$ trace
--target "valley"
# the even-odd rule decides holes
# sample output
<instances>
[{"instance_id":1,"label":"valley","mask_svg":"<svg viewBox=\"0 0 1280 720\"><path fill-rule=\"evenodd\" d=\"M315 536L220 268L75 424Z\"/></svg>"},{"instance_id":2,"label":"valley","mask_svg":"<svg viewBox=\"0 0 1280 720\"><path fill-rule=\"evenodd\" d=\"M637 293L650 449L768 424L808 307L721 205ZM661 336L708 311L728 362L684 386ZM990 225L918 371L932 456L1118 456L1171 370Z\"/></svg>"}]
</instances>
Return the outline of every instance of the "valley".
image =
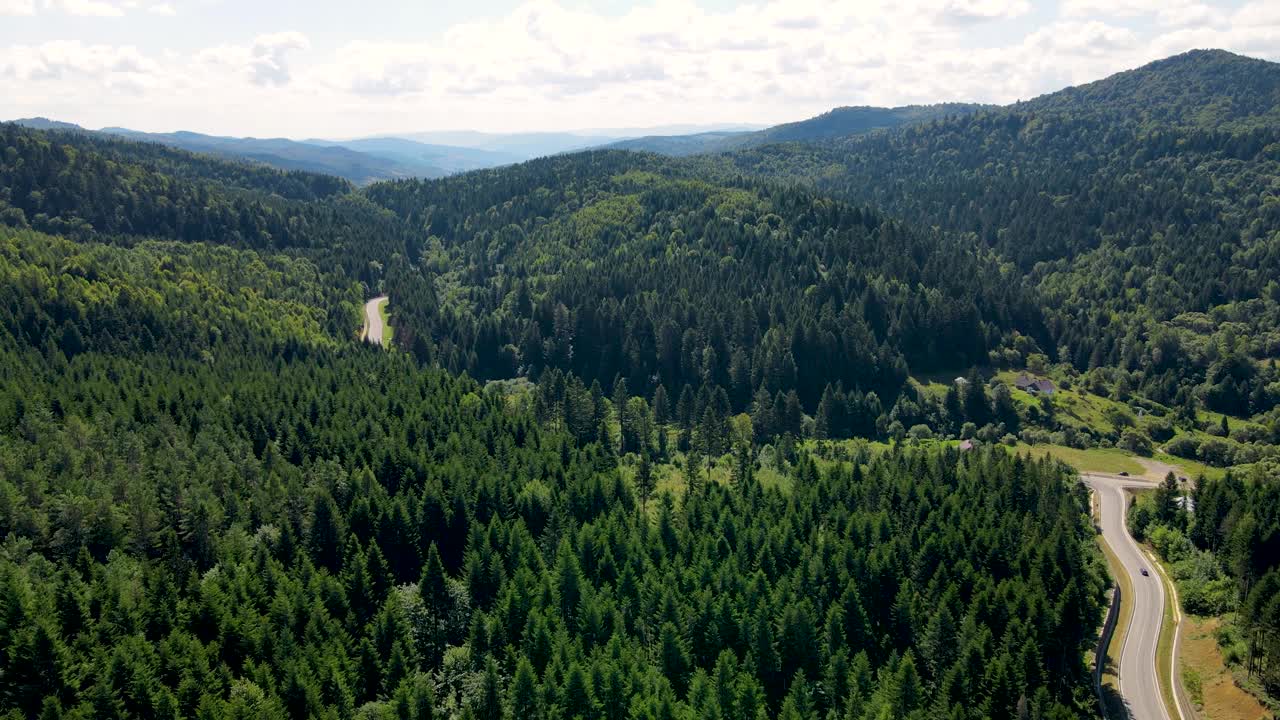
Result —
<instances>
[{"instance_id":1,"label":"valley","mask_svg":"<svg viewBox=\"0 0 1280 720\"><path fill-rule=\"evenodd\" d=\"M1193 652L1221 659L1213 677L1269 708L1280 692L1280 64L1223 51L1196 50L1022 102L847 107L763 129L736 123L661 134L427 132L335 142L90 130L51 121L0 123L0 604L0 718L546 719L1057 720L1099 716L1092 655L1114 586L1128 610L1105 670L1133 720L1214 717L1225 691L1190 708L1179 660L1191 626L1216 628Z\"/></svg>"}]
</instances>

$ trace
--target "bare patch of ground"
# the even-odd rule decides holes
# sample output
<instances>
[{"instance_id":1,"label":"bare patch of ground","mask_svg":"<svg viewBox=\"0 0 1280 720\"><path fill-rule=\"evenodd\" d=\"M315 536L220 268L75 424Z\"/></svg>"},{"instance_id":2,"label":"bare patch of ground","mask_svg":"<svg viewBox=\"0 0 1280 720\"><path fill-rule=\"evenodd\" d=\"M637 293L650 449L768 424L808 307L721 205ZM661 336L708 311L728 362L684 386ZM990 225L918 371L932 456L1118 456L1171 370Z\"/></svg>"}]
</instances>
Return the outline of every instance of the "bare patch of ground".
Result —
<instances>
[{"instance_id":1,"label":"bare patch of ground","mask_svg":"<svg viewBox=\"0 0 1280 720\"><path fill-rule=\"evenodd\" d=\"M1201 712L1207 720L1266 720L1272 716L1254 697L1236 685L1229 670L1225 665L1215 637L1215 632L1220 622L1218 618L1195 617L1187 615L1184 619L1181 649L1181 660L1185 681L1188 673L1194 673L1199 682L1200 692L1196 693L1190 686L1188 690L1200 705Z\"/></svg>"}]
</instances>

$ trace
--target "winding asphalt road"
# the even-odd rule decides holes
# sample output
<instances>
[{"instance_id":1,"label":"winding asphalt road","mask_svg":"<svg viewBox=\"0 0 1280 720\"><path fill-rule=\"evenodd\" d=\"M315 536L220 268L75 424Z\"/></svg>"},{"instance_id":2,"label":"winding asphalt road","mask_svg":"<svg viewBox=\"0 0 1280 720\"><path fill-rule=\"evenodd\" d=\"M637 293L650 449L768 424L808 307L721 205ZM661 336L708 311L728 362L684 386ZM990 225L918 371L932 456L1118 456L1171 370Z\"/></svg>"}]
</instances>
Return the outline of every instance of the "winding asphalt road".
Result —
<instances>
[{"instance_id":1,"label":"winding asphalt road","mask_svg":"<svg viewBox=\"0 0 1280 720\"><path fill-rule=\"evenodd\" d=\"M1121 695L1133 720L1172 720L1162 697L1156 668L1158 643L1164 615L1165 591L1156 569L1152 568L1127 529L1125 488L1149 489L1155 487L1156 483L1130 478L1082 473L1081 478L1098 494L1100 509L1099 523L1105 541L1119 559L1124 571L1129 575L1133 589L1133 613L1120 654L1118 672ZM1141 575L1142 568L1148 569L1149 576Z\"/></svg>"},{"instance_id":2,"label":"winding asphalt road","mask_svg":"<svg viewBox=\"0 0 1280 720\"><path fill-rule=\"evenodd\" d=\"M386 345L385 332L380 312L380 307L388 302L388 296L383 295L371 299L365 303L365 326L361 337L369 342L384 346Z\"/></svg>"}]
</instances>

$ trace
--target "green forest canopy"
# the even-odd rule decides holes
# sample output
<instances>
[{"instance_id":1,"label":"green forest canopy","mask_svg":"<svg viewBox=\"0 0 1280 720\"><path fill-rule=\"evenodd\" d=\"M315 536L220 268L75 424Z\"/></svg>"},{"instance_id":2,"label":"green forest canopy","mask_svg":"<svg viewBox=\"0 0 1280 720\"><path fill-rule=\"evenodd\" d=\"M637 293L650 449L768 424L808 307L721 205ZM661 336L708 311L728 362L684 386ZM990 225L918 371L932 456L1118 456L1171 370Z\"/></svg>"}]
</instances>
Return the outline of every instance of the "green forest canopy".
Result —
<instances>
[{"instance_id":1,"label":"green forest canopy","mask_svg":"<svg viewBox=\"0 0 1280 720\"><path fill-rule=\"evenodd\" d=\"M1211 52L1184 56L1056 97L839 140L755 148L724 156L675 160L618 151L581 153L440 180L384 183L358 191L341 180L231 163L146 144L0 125L0 579L0 708L11 717L503 717L1068 718L1094 711L1084 654L1099 619L1104 581L1081 489L1064 468L987 449L964 454L945 448L813 455L799 437L919 438L1062 428L1053 401L1028 405L977 369L1039 366L1157 413L1169 435L1267 457L1278 437L1276 124L1265 81L1274 68ZM1212 557L1214 597L1238 606L1264 684L1280 659L1268 588L1276 587L1277 499L1266 462L1243 484L1233 476L1199 490L1208 521L1157 513L1156 524ZM396 349L389 354L356 342L361 301L375 291L392 295ZM941 393L921 389L920 376L965 377Z\"/></svg>"}]
</instances>

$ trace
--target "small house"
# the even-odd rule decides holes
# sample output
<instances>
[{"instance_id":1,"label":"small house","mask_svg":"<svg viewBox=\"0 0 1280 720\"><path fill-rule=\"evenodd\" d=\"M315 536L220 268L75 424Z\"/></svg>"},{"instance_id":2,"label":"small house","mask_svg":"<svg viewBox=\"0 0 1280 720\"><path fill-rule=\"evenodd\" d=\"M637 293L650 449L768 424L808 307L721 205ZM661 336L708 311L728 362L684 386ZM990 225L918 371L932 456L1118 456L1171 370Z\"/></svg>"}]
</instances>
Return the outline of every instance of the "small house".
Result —
<instances>
[{"instance_id":1,"label":"small house","mask_svg":"<svg viewBox=\"0 0 1280 720\"><path fill-rule=\"evenodd\" d=\"M1051 396L1056 390L1054 383L1050 380L1046 379L1039 379L1032 384L1030 392L1041 395Z\"/></svg>"},{"instance_id":2,"label":"small house","mask_svg":"<svg viewBox=\"0 0 1280 720\"><path fill-rule=\"evenodd\" d=\"M958 447L961 452L967 452L973 450L975 446L973 440L967 439L961 442Z\"/></svg>"},{"instance_id":3,"label":"small house","mask_svg":"<svg viewBox=\"0 0 1280 720\"><path fill-rule=\"evenodd\" d=\"M1033 378L1022 372L1016 379L1014 383L1016 388L1033 395L1051 395L1055 392L1056 388L1054 384L1051 380L1040 378Z\"/></svg>"}]
</instances>

